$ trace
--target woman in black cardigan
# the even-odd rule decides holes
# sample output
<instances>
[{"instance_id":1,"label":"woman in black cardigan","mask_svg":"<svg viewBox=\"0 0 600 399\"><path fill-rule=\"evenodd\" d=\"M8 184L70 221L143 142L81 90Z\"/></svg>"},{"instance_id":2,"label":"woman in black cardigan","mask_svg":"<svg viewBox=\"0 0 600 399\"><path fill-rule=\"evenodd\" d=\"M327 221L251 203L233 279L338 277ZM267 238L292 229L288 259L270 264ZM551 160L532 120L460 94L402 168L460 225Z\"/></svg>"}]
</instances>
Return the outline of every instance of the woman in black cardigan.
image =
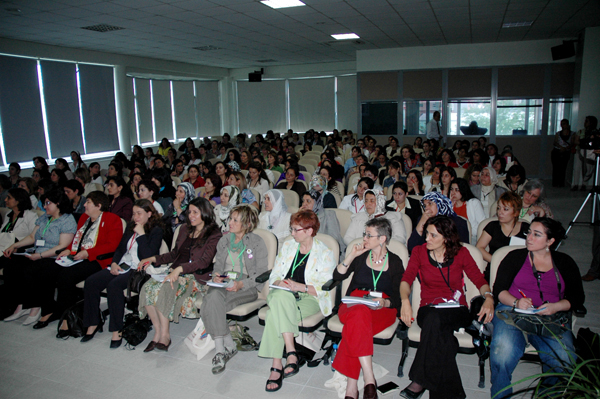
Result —
<instances>
[{"instance_id":1,"label":"woman in black cardigan","mask_svg":"<svg viewBox=\"0 0 600 399\"><path fill-rule=\"evenodd\" d=\"M87 330L86 334L80 342L87 342L93 338L96 332L102 328L99 306L100 302L100 294L102 290L107 289L110 316L109 331L113 333L110 348L118 348L122 342L120 331L123 327L123 318L125 302L123 292L127 287L131 274L131 270L137 268L139 261L158 254L161 246L163 234L162 220L149 200L143 199L135 202L133 209L133 218L125 232L113 256L113 261L109 267L87 278L85 282L84 293L84 316L83 323Z\"/></svg>"},{"instance_id":2,"label":"woman in black cardigan","mask_svg":"<svg viewBox=\"0 0 600 399\"><path fill-rule=\"evenodd\" d=\"M395 254L388 251L387 246L392 235L392 227L389 220L382 218L375 218L366 222L363 243L354 245L344 261L340 263L334 271L333 280L343 280L354 273L346 295L362 297L369 294L380 304L375 308L370 308L365 305L354 305L350 307L341 303L338 313L340 320L343 324L342 337L333 365L334 369L348 377L346 398L358 398L358 387L357 382L362 368L365 386L364 391L364 399L372 399L377 397L376 386L372 365L373 345L373 336L391 326L399 315L401 304L399 289L404 270L401 259Z\"/></svg>"},{"instance_id":3,"label":"woman in black cardigan","mask_svg":"<svg viewBox=\"0 0 600 399\"><path fill-rule=\"evenodd\" d=\"M423 211L419 200L408 197L408 186L406 182L402 181L399 181L393 184L392 191L393 195L391 200L386 203L386 209L392 211L400 212L406 214L411 220L413 229L416 227L422 215ZM412 232L407 232L408 234Z\"/></svg>"},{"instance_id":4,"label":"woman in black cardigan","mask_svg":"<svg viewBox=\"0 0 600 399\"><path fill-rule=\"evenodd\" d=\"M527 248L512 251L504 258L499 267L493 289L493 293L497 302L496 311L520 309L524 310L536 308L540 310L538 315L549 316L561 311L571 312L583 307L585 296L578 266L570 256L554 251L559 242L564 236L565 231L559 222L549 218L543 217L532 220L527 238ZM569 330L555 337L548 337L536 334L523 334L521 330L498 317L498 312L493 320L494 334L491 346L490 364L491 372L491 396L499 398L511 396L512 389L504 389L511 384L511 376L521 357L528 342L533 345L539 354L544 372L559 373L575 359L574 338L569 324ZM544 379L543 384L547 386L556 385L557 377L550 376Z\"/></svg>"}]
</instances>

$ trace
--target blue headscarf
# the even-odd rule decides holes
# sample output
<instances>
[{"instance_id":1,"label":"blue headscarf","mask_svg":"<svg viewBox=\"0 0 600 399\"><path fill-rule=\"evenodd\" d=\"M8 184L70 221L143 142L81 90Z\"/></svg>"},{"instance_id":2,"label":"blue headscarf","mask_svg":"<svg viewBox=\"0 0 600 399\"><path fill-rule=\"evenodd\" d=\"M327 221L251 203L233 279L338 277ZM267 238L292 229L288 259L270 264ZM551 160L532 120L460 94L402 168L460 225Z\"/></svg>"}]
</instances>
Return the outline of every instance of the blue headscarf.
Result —
<instances>
[{"instance_id":1,"label":"blue headscarf","mask_svg":"<svg viewBox=\"0 0 600 399\"><path fill-rule=\"evenodd\" d=\"M437 206L438 210L438 215L449 216L456 216L456 215L453 209L452 203L450 199L439 192L435 191L436 192L431 192L425 195L421 200L421 203L424 207L424 201L427 200L434 202Z\"/></svg>"}]
</instances>

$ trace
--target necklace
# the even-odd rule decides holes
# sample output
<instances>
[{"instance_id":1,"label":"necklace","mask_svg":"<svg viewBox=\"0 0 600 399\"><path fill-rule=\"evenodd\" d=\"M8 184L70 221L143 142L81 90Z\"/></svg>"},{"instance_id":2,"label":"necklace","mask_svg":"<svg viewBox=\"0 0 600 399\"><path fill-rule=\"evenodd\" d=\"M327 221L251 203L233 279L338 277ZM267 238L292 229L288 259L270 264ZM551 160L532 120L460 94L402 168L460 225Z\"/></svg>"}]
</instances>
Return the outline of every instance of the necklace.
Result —
<instances>
[{"instance_id":1,"label":"necklace","mask_svg":"<svg viewBox=\"0 0 600 399\"><path fill-rule=\"evenodd\" d=\"M380 260L376 261L375 262L374 257L372 251L370 253L371 262L374 264L381 264L385 259L385 257L382 257ZM386 255L387 257L387 254Z\"/></svg>"}]
</instances>

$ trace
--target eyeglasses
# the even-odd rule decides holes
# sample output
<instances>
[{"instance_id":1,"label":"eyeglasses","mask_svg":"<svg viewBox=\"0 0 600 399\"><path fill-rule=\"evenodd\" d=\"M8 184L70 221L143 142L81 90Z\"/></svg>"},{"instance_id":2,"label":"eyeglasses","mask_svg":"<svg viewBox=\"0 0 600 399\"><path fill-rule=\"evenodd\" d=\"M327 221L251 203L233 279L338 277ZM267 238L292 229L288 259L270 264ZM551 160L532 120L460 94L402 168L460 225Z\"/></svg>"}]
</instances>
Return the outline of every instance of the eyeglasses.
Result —
<instances>
[{"instance_id":1,"label":"eyeglasses","mask_svg":"<svg viewBox=\"0 0 600 399\"><path fill-rule=\"evenodd\" d=\"M49 201L45 201L44 206L48 206L52 204L53 204L53 203Z\"/></svg>"},{"instance_id":2,"label":"eyeglasses","mask_svg":"<svg viewBox=\"0 0 600 399\"><path fill-rule=\"evenodd\" d=\"M369 233L363 233L363 238L368 238L366 239L374 238L378 238L382 236L380 235L372 235Z\"/></svg>"},{"instance_id":3,"label":"eyeglasses","mask_svg":"<svg viewBox=\"0 0 600 399\"><path fill-rule=\"evenodd\" d=\"M297 229L290 227L290 233L298 233L298 232L306 230L306 229L303 228Z\"/></svg>"}]
</instances>

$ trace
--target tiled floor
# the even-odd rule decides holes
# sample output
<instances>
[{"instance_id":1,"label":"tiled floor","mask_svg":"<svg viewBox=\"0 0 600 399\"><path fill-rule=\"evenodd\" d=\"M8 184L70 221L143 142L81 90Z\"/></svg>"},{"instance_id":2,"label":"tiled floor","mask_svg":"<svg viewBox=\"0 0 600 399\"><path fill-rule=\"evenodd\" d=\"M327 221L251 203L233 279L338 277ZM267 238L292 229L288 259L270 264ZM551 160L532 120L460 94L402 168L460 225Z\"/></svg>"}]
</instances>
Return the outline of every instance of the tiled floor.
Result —
<instances>
[{"instance_id":1,"label":"tiled floor","mask_svg":"<svg viewBox=\"0 0 600 399\"><path fill-rule=\"evenodd\" d=\"M297 399L337 398L336 392L323 386L332 375L331 368L322 365L316 368L303 367L298 375L285 381L282 390L272 394L265 393L264 387L270 365L270 360L258 358L255 352L239 352L227 366L226 372L217 376L211 375L210 367L211 353L198 362L183 343L183 338L195 327L195 320L184 320L179 324L171 324L173 343L168 353L153 352L146 354L141 351L151 339L152 333L134 352L125 349L109 350L110 333L100 333L88 344L80 344L79 339L59 340L55 338L56 322L44 330L36 331L17 322L5 323L0 321L0 398L61 398L126 398L163 399L171 397L179 399L192 398L276 398ZM561 249L576 259L582 273L586 272L591 259L591 228L577 225ZM558 219L566 225L573 217L586 195L582 192L573 193L565 189L549 189L549 203ZM458 355L457 359L468 398L489 398L489 368L486 367L486 388L479 390L477 360L475 356ZM374 360L390 372L378 380L379 384L392 380L402 387L408 385L409 379L395 377L401 349L400 341L396 340L389 346L376 346ZM588 326L600 332L600 280L584 284L588 316L577 321L577 327ZM514 381L540 371L539 365L521 362L513 375ZM260 340L262 329L255 318L246 323L255 339ZM404 369L407 376L414 354L412 348ZM579 221L589 221L590 213L586 210ZM399 398L396 392L385 397Z\"/></svg>"}]
</instances>

